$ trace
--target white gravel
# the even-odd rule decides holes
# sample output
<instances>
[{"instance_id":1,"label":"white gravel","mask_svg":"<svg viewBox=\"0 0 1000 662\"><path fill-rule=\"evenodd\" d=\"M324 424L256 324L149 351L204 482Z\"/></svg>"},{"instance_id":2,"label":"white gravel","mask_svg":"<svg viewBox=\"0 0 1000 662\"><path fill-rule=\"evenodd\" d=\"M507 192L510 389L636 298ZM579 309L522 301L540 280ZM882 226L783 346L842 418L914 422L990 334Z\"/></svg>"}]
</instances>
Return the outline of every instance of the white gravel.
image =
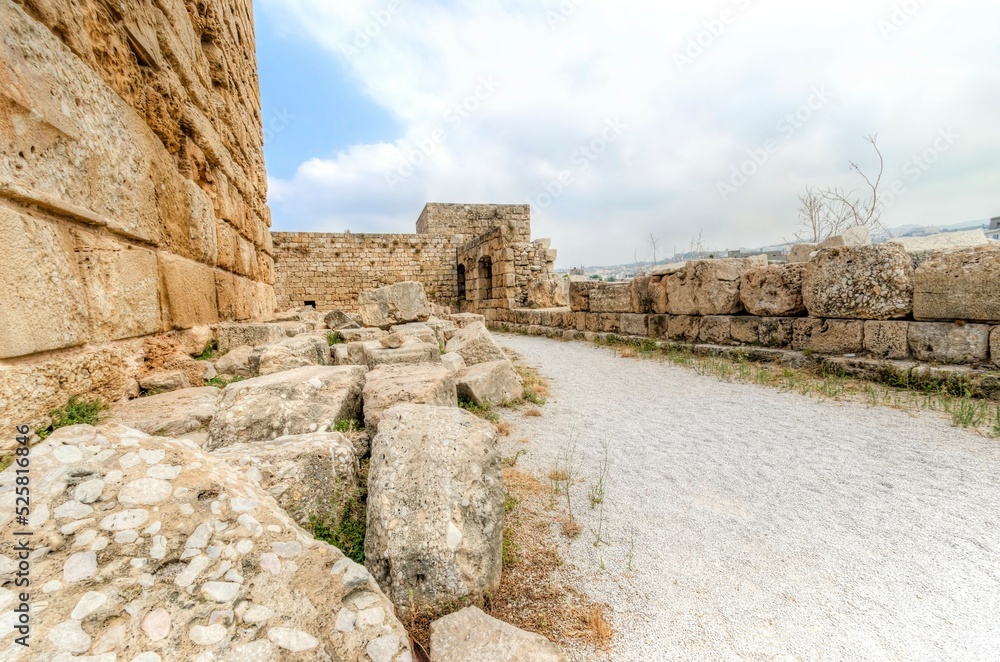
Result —
<instances>
[{"instance_id":1,"label":"white gravel","mask_svg":"<svg viewBox=\"0 0 1000 662\"><path fill-rule=\"evenodd\" d=\"M813 399L753 385L731 384L665 363L616 357L611 351L578 342L566 343L535 337L499 335L499 343L513 349L551 381L552 395L540 418L505 414L517 427L511 438L530 437L529 451L518 464L542 476L555 466L560 449L575 440L582 478L573 491L574 510L586 530L576 541L562 543L564 557L583 575L583 588L596 600L610 604L616 633L611 660L1000 660L1000 442L954 427L941 415ZM597 475L603 439L611 444L611 465L603 518L611 543L594 547L598 514L587 501L587 489Z\"/></svg>"}]
</instances>

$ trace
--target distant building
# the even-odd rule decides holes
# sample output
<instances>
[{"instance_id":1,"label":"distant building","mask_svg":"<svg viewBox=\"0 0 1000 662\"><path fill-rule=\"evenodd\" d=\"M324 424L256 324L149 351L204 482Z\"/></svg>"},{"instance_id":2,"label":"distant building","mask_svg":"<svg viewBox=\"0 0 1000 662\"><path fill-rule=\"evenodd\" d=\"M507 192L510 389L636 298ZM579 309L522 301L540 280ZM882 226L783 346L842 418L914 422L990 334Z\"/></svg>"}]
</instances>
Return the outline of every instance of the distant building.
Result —
<instances>
[{"instance_id":1,"label":"distant building","mask_svg":"<svg viewBox=\"0 0 1000 662\"><path fill-rule=\"evenodd\" d=\"M991 219L989 227L986 231L986 234L988 239L1000 241L1000 216Z\"/></svg>"}]
</instances>

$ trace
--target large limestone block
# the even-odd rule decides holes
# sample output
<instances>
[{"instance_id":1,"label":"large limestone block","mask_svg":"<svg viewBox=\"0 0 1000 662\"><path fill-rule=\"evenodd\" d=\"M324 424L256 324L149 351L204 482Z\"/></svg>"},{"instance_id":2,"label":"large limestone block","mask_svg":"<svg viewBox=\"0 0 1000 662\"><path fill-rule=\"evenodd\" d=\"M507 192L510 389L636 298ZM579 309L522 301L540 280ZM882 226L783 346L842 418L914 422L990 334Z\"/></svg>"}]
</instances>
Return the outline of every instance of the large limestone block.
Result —
<instances>
[{"instance_id":1,"label":"large limestone block","mask_svg":"<svg viewBox=\"0 0 1000 662\"><path fill-rule=\"evenodd\" d=\"M630 283L602 283L590 292L590 311L596 313L627 313L634 312L632 305L632 291Z\"/></svg>"},{"instance_id":2,"label":"large limestone block","mask_svg":"<svg viewBox=\"0 0 1000 662\"><path fill-rule=\"evenodd\" d=\"M346 313L340 310L336 310L326 314L323 319L327 327L333 330L350 329L355 329L360 328L360 324Z\"/></svg>"},{"instance_id":3,"label":"large limestone block","mask_svg":"<svg viewBox=\"0 0 1000 662\"><path fill-rule=\"evenodd\" d=\"M644 336L648 334L648 321L649 315L644 314L622 313L620 321L620 325L621 333L625 335Z\"/></svg>"},{"instance_id":4,"label":"large limestone block","mask_svg":"<svg viewBox=\"0 0 1000 662\"><path fill-rule=\"evenodd\" d=\"M483 323L477 322L456 331L445 347L447 353L457 353L462 356L467 365L506 359L506 355L493 338Z\"/></svg>"},{"instance_id":5,"label":"large limestone block","mask_svg":"<svg viewBox=\"0 0 1000 662\"><path fill-rule=\"evenodd\" d=\"M47 608L32 613L31 652L27 657L10 635L0 641L0 659L63 659L77 653L95 659L149 659L238 661L296 659L368 660L372 650L391 662L410 660L409 639L392 606L368 572L334 548L305 532L246 474L186 440L154 437L118 425L66 427L32 449L33 513L49 513L33 523L35 540L56 541L32 566L32 581L46 587ZM19 529L12 507L0 510L0 537L11 542ZM12 584L15 564L9 546L0 559L0 582ZM0 492L5 500L13 496L16 476L13 467L0 474Z\"/></svg>"},{"instance_id":6,"label":"large limestone block","mask_svg":"<svg viewBox=\"0 0 1000 662\"><path fill-rule=\"evenodd\" d=\"M378 340L388 335L387 331L376 328L343 328L337 331L340 335L341 339L346 343L362 342Z\"/></svg>"},{"instance_id":7,"label":"large limestone block","mask_svg":"<svg viewBox=\"0 0 1000 662\"><path fill-rule=\"evenodd\" d=\"M509 360L505 360L481 363L465 368L458 373L456 379L459 398L477 405L498 405L518 399L523 396L522 380Z\"/></svg>"},{"instance_id":8,"label":"large limestone block","mask_svg":"<svg viewBox=\"0 0 1000 662\"><path fill-rule=\"evenodd\" d=\"M601 282L586 278L582 276L571 276L569 280L569 290L568 294L570 307L573 312L586 312L590 311L590 294Z\"/></svg>"},{"instance_id":9,"label":"large limestone block","mask_svg":"<svg viewBox=\"0 0 1000 662\"><path fill-rule=\"evenodd\" d=\"M161 252L158 256L160 273L167 305L167 319L172 327L178 329L188 329L199 325L214 324L219 321L219 316L214 271L211 267Z\"/></svg>"},{"instance_id":10,"label":"large limestone block","mask_svg":"<svg viewBox=\"0 0 1000 662\"><path fill-rule=\"evenodd\" d=\"M944 251L934 255L918 267L915 277L913 314L917 320L960 320L993 323L1000 322L1000 246L992 245L974 248Z\"/></svg>"},{"instance_id":11,"label":"large limestone block","mask_svg":"<svg viewBox=\"0 0 1000 662\"><path fill-rule=\"evenodd\" d=\"M431 317L428 321L424 323L427 327L431 329L435 335L435 338L438 343L446 343L448 339L452 336L457 328L453 321Z\"/></svg>"},{"instance_id":12,"label":"large limestone block","mask_svg":"<svg viewBox=\"0 0 1000 662\"><path fill-rule=\"evenodd\" d=\"M437 363L440 359L440 346L435 343L426 343L412 337L407 337L399 348L387 348L382 346L380 341L361 343L364 354L363 363L371 369L381 365L404 364Z\"/></svg>"},{"instance_id":13,"label":"large limestone block","mask_svg":"<svg viewBox=\"0 0 1000 662\"><path fill-rule=\"evenodd\" d=\"M905 321L873 321L865 321L864 328L864 349L869 353L880 358L896 360L910 359L910 354L908 338L908 328L910 323Z\"/></svg>"},{"instance_id":14,"label":"large limestone block","mask_svg":"<svg viewBox=\"0 0 1000 662\"><path fill-rule=\"evenodd\" d=\"M245 320L256 320L267 319L274 314L275 300L273 289L270 285L258 282L227 272L215 271L216 283L216 293L220 319L240 321Z\"/></svg>"},{"instance_id":15,"label":"large limestone block","mask_svg":"<svg viewBox=\"0 0 1000 662\"><path fill-rule=\"evenodd\" d=\"M667 338L672 341L693 343L699 341L702 318L698 316L677 315L679 316L671 316L668 321L667 332Z\"/></svg>"},{"instance_id":16,"label":"large limestone block","mask_svg":"<svg viewBox=\"0 0 1000 662\"><path fill-rule=\"evenodd\" d=\"M300 335L293 337L287 337L275 343L256 348L250 355L249 360L253 372L261 376L311 365L328 365L332 361L328 342L324 338L308 335Z\"/></svg>"},{"instance_id":17,"label":"large limestone block","mask_svg":"<svg viewBox=\"0 0 1000 662\"><path fill-rule=\"evenodd\" d=\"M452 321L457 328L462 328L478 322L485 324L485 316L473 313L455 313L448 316L448 319Z\"/></svg>"},{"instance_id":18,"label":"large limestone block","mask_svg":"<svg viewBox=\"0 0 1000 662\"><path fill-rule=\"evenodd\" d=\"M426 404L441 406L457 406L456 382L454 372L442 363L427 363L414 365L401 364L380 366L367 374L363 394L364 421L367 429L374 432L377 428L383 412L395 404L404 403Z\"/></svg>"},{"instance_id":19,"label":"large limestone block","mask_svg":"<svg viewBox=\"0 0 1000 662\"><path fill-rule=\"evenodd\" d=\"M543 309L564 307L568 305L568 281L555 274L548 274L534 279L528 284L528 303L530 307Z\"/></svg>"},{"instance_id":20,"label":"large limestone block","mask_svg":"<svg viewBox=\"0 0 1000 662\"><path fill-rule=\"evenodd\" d=\"M664 278L667 302L667 312L676 315L732 315L743 311L739 290L743 273L768 264L765 256L755 256L750 258L699 260L688 262L683 269L667 274Z\"/></svg>"},{"instance_id":21,"label":"large limestone block","mask_svg":"<svg viewBox=\"0 0 1000 662\"><path fill-rule=\"evenodd\" d=\"M253 376L253 369L250 362L251 357L254 353L254 348L248 345L241 345L230 350L225 354L214 362L215 369L219 375L241 376L245 378Z\"/></svg>"},{"instance_id":22,"label":"large limestone block","mask_svg":"<svg viewBox=\"0 0 1000 662\"><path fill-rule=\"evenodd\" d=\"M118 423L156 436L177 437L206 428L215 414L222 392L214 386L182 389L147 397L138 398L114 404L107 413L101 416L102 422Z\"/></svg>"},{"instance_id":23,"label":"large limestone block","mask_svg":"<svg viewBox=\"0 0 1000 662\"><path fill-rule=\"evenodd\" d=\"M806 268L806 264L779 264L761 267L745 272L742 276L740 287L740 299L747 311L755 316L795 316L805 312L802 296L802 280Z\"/></svg>"},{"instance_id":24,"label":"large limestone block","mask_svg":"<svg viewBox=\"0 0 1000 662\"><path fill-rule=\"evenodd\" d=\"M87 232L77 232L76 256L85 289L89 314L90 341L97 342L154 334L162 330L158 271L156 254L147 249L131 246Z\"/></svg>"},{"instance_id":25,"label":"large limestone block","mask_svg":"<svg viewBox=\"0 0 1000 662\"><path fill-rule=\"evenodd\" d=\"M427 343L436 343L439 341L437 335L433 329L425 323L410 323L401 325L395 325L390 328L390 332L394 334L399 333L406 337L412 337Z\"/></svg>"},{"instance_id":26,"label":"large limestone block","mask_svg":"<svg viewBox=\"0 0 1000 662\"><path fill-rule=\"evenodd\" d=\"M324 432L280 437L271 442L236 445L216 450L212 454L240 470L247 481L259 487L275 498L280 506L302 526L319 524L333 531L339 526L346 502L355 496L359 485L359 463L355 445L339 432Z\"/></svg>"},{"instance_id":27,"label":"large limestone block","mask_svg":"<svg viewBox=\"0 0 1000 662\"><path fill-rule=\"evenodd\" d=\"M223 323L216 326L216 334L219 351L226 352L234 348L246 345L253 347L275 343L287 337L283 327L276 324L255 324Z\"/></svg>"},{"instance_id":28,"label":"large limestone block","mask_svg":"<svg viewBox=\"0 0 1000 662\"><path fill-rule=\"evenodd\" d=\"M646 314L656 312L657 302L660 297L661 283L662 278L658 276L636 275L630 283L631 304L630 313Z\"/></svg>"},{"instance_id":29,"label":"large limestone block","mask_svg":"<svg viewBox=\"0 0 1000 662\"><path fill-rule=\"evenodd\" d=\"M88 316L85 291L79 276L73 255L73 243L69 235L52 222L20 214L6 207L0 207L0 261L4 265L0 272L0 358L10 358L53 349L76 346L85 343L88 337Z\"/></svg>"},{"instance_id":30,"label":"large limestone block","mask_svg":"<svg viewBox=\"0 0 1000 662\"><path fill-rule=\"evenodd\" d=\"M281 436L331 431L339 421L358 421L361 413L361 394L366 368L359 366L309 366L230 384L224 389L219 408L209 428L208 450L240 443L268 441Z\"/></svg>"},{"instance_id":31,"label":"large limestone block","mask_svg":"<svg viewBox=\"0 0 1000 662\"><path fill-rule=\"evenodd\" d=\"M359 296L359 310L364 326L378 327L387 329L393 325L411 322L423 322L429 318L430 312L423 284L416 282L403 282L373 290L361 292Z\"/></svg>"},{"instance_id":32,"label":"large limestone block","mask_svg":"<svg viewBox=\"0 0 1000 662\"><path fill-rule=\"evenodd\" d=\"M702 316L698 336L698 341L706 343L719 345L732 344L731 323L734 318L729 316Z\"/></svg>"},{"instance_id":33,"label":"large limestone block","mask_svg":"<svg viewBox=\"0 0 1000 662\"><path fill-rule=\"evenodd\" d=\"M152 371L139 377L138 384L143 391L152 394L156 394L186 389L192 388L192 381L185 372L178 370L173 370L162 369Z\"/></svg>"},{"instance_id":34,"label":"large limestone block","mask_svg":"<svg viewBox=\"0 0 1000 662\"><path fill-rule=\"evenodd\" d=\"M525 631L487 615L477 607L471 606L454 612L431 623L430 662L467 662L474 659L478 662L564 662L565 658L557 646L541 635Z\"/></svg>"},{"instance_id":35,"label":"large limestone block","mask_svg":"<svg viewBox=\"0 0 1000 662\"><path fill-rule=\"evenodd\" d=\"M773 348L786 348L792 345L794 337L794 325L796 318L760 318L758 330L760 344L766 347Z\"/></svg>"},{"instance_id":36,"label":"large limestone block","mask_svg":"<svg viewBox=\"0 0 1000 662\"><path fill-rule=\"evenodd\" d=\"M913 304L914 281L912 261L900 245L893 244L849 246L823 249L808 263L803 279L802 294L805 306L811 316L850 319L867 319L882 320L903 317L911 312Z\"/></svg>"},{"instance_id":37,"label":"large limestone block","mask_svg":"<svg viewBox=\"0 0 1000 662\"><path fill-rule=\"evenodd\" d=\"M826 354L843 354L860 352L863 348L864 322L847 320L827 320L812 318L800 318L794 320L793 327L792 348L798 351L808 351Z\"/></svg>"},{"instance_id":38,"label":"large limestone block","mask_svg":"<svg viewBox=\"0 0 1000 662\"><path fill-rule=\"evenodd\" d=\"M954 232L943 232L928 236L918 237L902 237L890 240L893 243L901 245L914 260L914 269L938 252L946 250L970 248L987 245L990 243L985 234L980 228L972 231Z\"/></svg>"},{"instance_id":39,"label":"large limestone block","mask_svg":"<svg viewBox=\"0 0 1000 662\"><path fill-rule=\"evenodd\" d=\"M908 342L915 358L922 361L947 364L985 363L989 355L989 348L991 327L987 325L956 323L935 323L913 322L908 326Z\"/></svg>"},{"instance_id":40,"label":"large limestone block","mask_svg":"<svg viewBox=\"0 0 1000 662\"><path fill-rule=\"evenodd\" d=\"M400 403L384 412L373 442L369 477L368 526L365 542L366 566L402 613L408 612L411 606L436 609L466 598L476 599L499 586L503 523L503 491L497 433L495 426L459 408Z\"/></svg>"}]
</instances>

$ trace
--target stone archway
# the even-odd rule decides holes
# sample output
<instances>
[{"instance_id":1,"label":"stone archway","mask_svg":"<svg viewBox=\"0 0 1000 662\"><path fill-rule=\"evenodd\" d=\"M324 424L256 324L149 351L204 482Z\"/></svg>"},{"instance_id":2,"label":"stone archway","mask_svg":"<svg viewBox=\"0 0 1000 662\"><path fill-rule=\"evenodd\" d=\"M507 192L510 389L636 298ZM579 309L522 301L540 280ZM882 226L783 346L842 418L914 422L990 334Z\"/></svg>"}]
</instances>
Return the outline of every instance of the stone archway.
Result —
<instances>
[{"instance_id":1,"label":"stone archway","mask_svg":"<svg viewBox=\"0 0 1000 662\"><path fill-rule=\"evenodd\" d=\"M479 259L479 272L478 276L479 296L479 301L486 301L493 298L492 288L493 282L493 267L492 260L488 255Z\"/></svg>"}]
</instances>

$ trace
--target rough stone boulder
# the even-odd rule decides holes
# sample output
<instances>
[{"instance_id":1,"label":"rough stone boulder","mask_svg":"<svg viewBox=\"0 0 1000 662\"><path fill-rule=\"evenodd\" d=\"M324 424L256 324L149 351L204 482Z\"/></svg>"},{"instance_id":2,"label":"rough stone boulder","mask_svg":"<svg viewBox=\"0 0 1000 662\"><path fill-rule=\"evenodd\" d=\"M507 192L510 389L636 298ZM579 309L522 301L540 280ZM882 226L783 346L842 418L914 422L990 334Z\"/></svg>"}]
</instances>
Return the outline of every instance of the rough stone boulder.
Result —
<instances>
[{"instance_id":1,"label":"rough stone boulder","mask_svg":"<svg viewBox=\"0 0 1000 662\"><path fill-rule=\"evenodd\" d=\"M399 404L383 412L378 433L373 439L369 478L368 525L365 543L365 563L391 600L405 613L413 606L439 608L466 598L478 598L499 585L503 523L503 491L497 433L493 425L457 407L437 407L429 405Z\"/></svg>"},{"instance_id":2,"label":"rough stone boulder","mask_svg":"<svg viewBox=\"0 0 1000 662\"><path fill-rule=\"evenodd\" d=\"M402 333L397 331L390 334L380 339L379 343L382 348L389 349L398 349L402 347L406 340L407 336Z\"/></svg>"},{"instance_id":3,"label":"rough stone boulder","mask_svg":"<svg viewBox=\"0 0 1000 662\"><path fill-rule=\"evenodd\" d=\"M361 328L360 324L348 314L340 310L336 310L326 314L323 318L323 321L328 328L333 330L352 329Z\"/></svg>"},{"instance_id":4,"label":"rough stone boulder","mask_svg":"<svg viewBox=\"0 0 1000 662\"><path fill-rule=\"evenodd\" d=\"M380 339L388 335L388 332L377 328L360 328L356 329L343 329L338 332L342 340L346 343L371 341Z\"/></svg>"},{"instance_id":5,"label":"rough stone boulder","mask_svg":"<svg viewBox=\"0 0 1000 662\"><path fill-rule=\"evenodd\" d=\"M430 662L466 662L473 659L479 662L565 662L565 658L557 646L541 635L525 631L487 615L474 605L454 612L431 623Z\"/></svg>"},{"instance_id":6,"label":"rough stone boulder","mask_svg":"<svg viewBox=\"0 0 1000 662\"><path fill-rule=\"evenodd\" d=\"M568 305L568 281L555 274L549 274L533 279L528 286L528 305L535 308L560 308Z\"/></svg>"},{"instance_id":7,"label":"rough stone boulder","mask_svg":"<svg viewBox=\"0 0 1000 662\"><path fill-rule=\"evenodd\" d=\"M822 249L808 264L803 278L802 295L805 306L812 317L883 320L904 317L911 312L913 303L913 272L912 261L901 246L894 244L850 246Z\"/></svg>"},{"instance_id":8,"label":"rough stone boulder","mask_svg":"<svg viewBox=\"0 0 1000 662\"><path fill-rule=\"evenodd\" d=\"M331 360L328 342L324 338L310 335L300 335L295 337L287 338L273 344L255 348L250 356L249 360L252 371L256 374L262 376L297 368L313 365L328 365Z\"/></svg>"},{"instance_id":9,"label":"rough stone boulder","mask_svg":"<svg viewBox=\"0 0 1000 662\"><path fill-rule=\"evenodd\" d=\"M590 296L592 291L600 284L599 281L594 280L581 276L571 276L569 280L569 288L568 292L569 304L572 312L586 312L590 310Z\"/></svg>"},{"instance_id":10,"label":"rough stone boulder","mask_svg":"<svg viewBox=\"0 0 1000 662\"><path fill-rule=\"evenodd\" d=\"M206 448L210 450L239 443L269 441L282 436L331 431L338 422L346 420L359 420L361 408L361 395L366 369L360 366L309 366L230 384L224 389L218 410L209 427L209 436Z\"/></svg>"},{"instance_id":11,"label":"rough stone boulder","mask_svg":"<svg viewBox=\"0 0 1000 662\"><path fill-rule=\"evenodd\" d=\"M446 353L459 353L468 365L499 360L506 360L506 356L483 323L477 322L457 331L448 342L446 346Z\"/></svg>"},{"instance_id":12,"label":"rough stone boulder","mask_svg":"<svg viewBox=\"0 0 1000 662\"><path fill-rule=\"evenodd\" d=\"M741 278L740 291L740 300L748 312L757 316L794 316L806 312L802 299L802 280L807 265L799 263L772 265L753 269L744 273Z\"/></svg>"},{"instance_id":13,"label":"rough stone boulder","mask_svg":"<svg viewBox=\"0 0 1000 662\"><path fill-rule=\"evenodd\" d=\"M374 368L381 365L400 364L437 363L440 358L440 346L436 343L425 343L413 337L406 337L402 345L397 348L386 348L382 346L380 341L362 343L364 354L364 364L370 368Z\"/></svg>"},{"instance_id":14,"label":"rough stone boulder","mask_svg":"<svg viewBox=\"0 0 1000 662\"><path fill-rule=\"evenodd\" d=\"M365 427L374 434L384 411L396 404L403 403L425 404L441 406L457 406L457 393L454 373L446 366L441 363L427 363L412 365L399 364L381 366L368 372L363 392L363 403Z\"/></svg>"},{"instance_id":15,"label":"rough stone boulder","mask_svg":"<svg viewBox=\"0 0 1000 662\"><path fill-rule=\"evenodd\" d=\"M156 394L191 388L192 384L188 377L183 371L177 370L168 370L160 369L148 373L138 378L138 384L142 390L149 393Z\"/></svg>"},{"instance_id":16,"label":"rough stone boulder","mask_svg":"<svg viewBox=\"0 0 1000 662\"><path fill-rule=\"evenodd\" d=\"M396 324L425 321L431 316L423 284L416 282L403 282L373 290L361 292L359 296L359 306L362 323L366 326L387 329Z\"/></svg>"},{"instance_id":17,"label":"rough stone boulder","mask_svg":"<svg viewBox=\"0 0 1000 662\"><path fill-rule=\"evenodd\" d=\"M178 390L163 394L139 398L114 404L106 414L102 415L102 422L116 423L157 436L176 437L206 428L214 415L221 397L221 391L213 387L200 387Z\"/></svg>"},{"instance_id":18,"label":"rough stone boulder","mask_svg":"<svg viewBox=\"0 0 1000 662\"><path fill-rule=\"evenodd\" d=\"M207 326L199 326L193 328L175 332L170 335L177 343L178 350L190 356L197 356L202 354L215 339L215 334L211 327Z\"/></svg>"},{"instance_id":19,"label":"rough stone boulder","mask_svg":"<svg viewBox=\"0 0 1000 662\"><path fill-rule=\"evenodd\" d=\"M239 444L214 451L212 455L225 461L243 473L245 479L270 494L287 513L303 526L319 523L333 531L339 524L347 501L355 495L359 482L358 450L348 438L337 432L325 432L281 437L271 442L252 444Z\"/></svg>"},{"instance_id":20,"label":"rough stone boulder","mask_svg":"<svg viewBox=\"0 0 1000 662\"><path fill-rule=\"evenodd\" d=\"M633 312L632 303L632 290L631 283L602 283L597 287L591 290L589 300L590 311L596 313L624 313Z\"/></svg>"},{"instance_id":21,"label":"rough stone boulder","mask_svg":"<svg viewBox=\"0 0 1000 662\"><path fill-rule=\"evenodd\" d=\"M742 274L758 267L767 266L766 256L756 256L748 258L698 260L687 262L684 268L664 276L663 285L666 292L667 312L676 315L730 315L742 312L743 308L739 292Z\"/></svg>"},{"instance_id":22,"label":"rough stone boulder","mask_svg":"<svg viewBox=\"0 0 1000 662\"><path fill-rule=\"evenodd\" d=\"M477 322L485 324L485 316L473 313L456 313L449 315L449 320L452 321L457 328L464 328Z\"/></svg>"},{"instance_id":23,"label":"rough stone boulder","mask_svg":"<svg viewBox=\"0 0 1000 662\"><path fill-rule=\"evenodd\" d=\"M466 365L464 358L458 353L451 352L442 355L441 358L442 363L454 373L464 369Z\"/></svg>"},{"instance_id":24,"label":"rough stone boulder","mask_svg":"<svg viewBox=\"0 0 1000 662\"><path fill-rule=\"evenodd\" d=\"M911 351L918 360L935 363L958 364L983 363L987 361L989 354L991 326L979 324L914 322L908 325L908 340Z\"/></svg>"},{"instance_id":25,"label":"rough stone boulder","mask_svg":"<svg viewBox=\"0 0 1000 662\"><path fill-rule=\"evenodd\" d=\"M344 556L339 550L308 535L267 494L234 468L188 441L148 436L138 431L114 425L66 427L32 449L32 525L34 545L31 586L48 607L32 611L31 660L218 660L222 662L297 659L410 661L409 638L391 605L367 571ZM15 475L13 467L0 474L0 582L13 587L18 525L14 519ZM0 660L28 659L10 635L0 642Z\"/></svg>"},{"instance_id":26,"label":"rough stone boulder","mask_svg":"<svg viewBox=\"0 0 1000 662\"><path fill-rule=\"evenodd\" d=\"M976 230L959 232L943 232L928 236L918 237L902 237L893 239L889 242L901 245L913 259L915 269L921 264L938 252L946 250L970 248L987 245L990 243L985 234L980 228Z\"/></svg>"},{"instance_id":27,"label":"rough stone boulder","mask_svg":"<svg viewBox=\"0 0 1000 662\"><path fill-rule=\"evenodd\" d=\"M919 320L963 320L977 322L1000 323L1000 246L993 244L976 248L944 251L936 254L920 265L916 272L914 282L914 317Z\"/></svg>"},{"instance_id":28,"label":"rough stone boulder","mask_svg":"<svg viewBox=\"0 0 1000 662\"><path fill-rule=\"evenodd\" d=\"M251 365L251 357L254 353L254 348L247 345L243 345L232 349L222 356L214 361L214 365L216 370L219 375L224 375L246 377L244 378L253 376L253 369Z\"/></svg>"},{"instance_id":29,"label":"rough stone boulder","mask_svg":"<svg viewBox=\"0 0 1000 662\"><path fill-rule=\"evenodd\" d=\"M389 329L392 334L399 333L406 337L413 337L423 342L434 343L440 342L436 333L427 323L408 323L410 324L395 325Z\"/></svg>"},{"instance_id":30,"label":"rough stone boulder","mask_svg":"<svg viewBox=\"0 0 1000 662\"><path fill-rule=\"evenodd\" d=\"M445 343L453 334L457 328L456 324L452 321L433 317L423 324L432 330L438 343Z\"/></svg>"},{"instance_id":31,"label":"rough stone boulder","mask_svg":"<svg viewBox=\"0 0 1000 662\"><path fill-rule=\"evenodd\" d=\"M515 400L523 396L522 380L508 359L476 364L459 371L456 377L457 392L460 398L478 405L490 404L497 405Z\"/></svg>"},{"instance_id":32,"label":"rough stone boulder","mask_svg":"<svg viewBox=\"0 0 1000 662\"><path fill-rule=\"evenodd\" d=\"M791 264L808 262L817 250L819 245L816 243L797 243L792 246L787 257L787 262Z\"/></svg>"},{"instance_id":33,"label":"rough stone boulder","mask_svg":"<svg viewBox=\"0 0 1000 662\"><path fill-rule=\"evenodd\" d=\"M244 345L254 347L273 343L288 337L285 328L279 324L254 323L249 324L233 323L223 323L215 326L218 350L222 352L227 352L232 349Z\"/></svg>"}]
</instances>

